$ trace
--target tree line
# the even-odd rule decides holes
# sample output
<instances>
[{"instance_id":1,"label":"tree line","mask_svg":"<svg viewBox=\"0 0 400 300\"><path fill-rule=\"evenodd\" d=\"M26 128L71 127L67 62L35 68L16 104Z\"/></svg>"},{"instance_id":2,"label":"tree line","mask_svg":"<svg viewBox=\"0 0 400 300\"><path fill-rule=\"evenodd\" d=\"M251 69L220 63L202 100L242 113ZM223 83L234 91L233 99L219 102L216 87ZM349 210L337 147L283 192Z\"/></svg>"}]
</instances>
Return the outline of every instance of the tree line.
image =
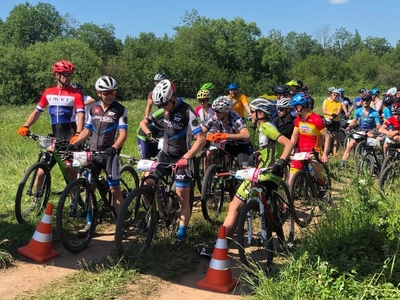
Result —
<instances>
[{"instance_id":1,"label":"tree line","mask_svg":"<svg viewBox=\"0 0 400 300\"><path fill-rule=\"evenodd\" d=\"M265 93L271 94L274 86L298 78L307 84L311 95L323 95L331 85L345 88L347 94L355 95L360 87L380 87L383 91L392 86L400 87L400 42L394 48L385 38L373 37L362 39L357 30L352 34L344 28L335 29L332 35L328 26L321 27L313 35L291 31L285 36L278 30L272 30L264 37L254 21L248 23L237 17L229 21L225 19L210 19L199 15L196 10L187 11L182 18L180 26L173 27L175 34L171 36L156 37L152 32L141 32L138 37L127 36L124 41L116 38L113 24L78 23L70 14L63 16L51 4L39 2L35 7L27 2L15 6L5 21L0 19L0 105L9 104L17 105L35 103L45 88L55 84L54 77L51 73L53 62L66 58L75 64L76 70L73 81L80 82L84 87L84 94L93 94L95 79L104 74L115 77L119 85L118 98L123 100L144 99L153 86L154 73L163 72L176 84L179 96L194 98L201 85L206 82L212 82L216 88L215 94L227 94L227 85L231 82L239 82L242 92L253 98Z\"/></svg>"}]
</instances>

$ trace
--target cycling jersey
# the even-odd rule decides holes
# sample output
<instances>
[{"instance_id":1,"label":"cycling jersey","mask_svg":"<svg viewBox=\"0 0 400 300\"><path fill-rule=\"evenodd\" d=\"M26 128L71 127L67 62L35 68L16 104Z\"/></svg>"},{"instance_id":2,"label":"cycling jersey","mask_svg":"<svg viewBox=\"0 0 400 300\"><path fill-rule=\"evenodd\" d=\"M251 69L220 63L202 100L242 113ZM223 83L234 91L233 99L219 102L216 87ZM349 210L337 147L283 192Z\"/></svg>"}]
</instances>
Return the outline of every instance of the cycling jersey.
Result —
<instances>
[{"instance_id":1,"label":"cycling jersey","mask_svg":"<svg viewBox=\"0 0 400 300\"><path fill-rule=\"evenodd\" d=\"M114 144L118 137L118 130L123 129L127 130L128 127L127 122L127 112L124 106L117 101L113 101L113 103L104 111L99 102L95 106L91 107L90 112L90 120L86 123L85 128L93 130L92 134L91 139L90 149L94 151L103 151L109 148Z\"/></svg>"},{"instance_id":2,"label":"cycling jersey","mask_svg":"<svg viewBox=\"0 0 400 300\"><path fill-rule=\"evenodd\" d=\"M356 111L354 117L359 123L359 129L362 131L368 131L372 130L377 127L375 126L380 123L380 118L378 113L375 109L371 108L370 107L366 116L365 116L363 107L356 109Z\"/></svg>"},{"instance_id":3,"label":"cycling jersey","mask_svg":"<svg viewBox=\"0 0 400 300\"><path fill-rule=\"evenodd\" d=\"M321 117L317 114L311 111L306 116L305 120L302 120L301 116L298 116L295 121L294 126L299 131L298 150L301 152L310 152L314 149L318 149L319 151L322 149L321 142L321 134L327 130L323 121Z\"/></svg>"},{"instance_id":4,"label":"cycling jersey","mask_svg":"<svg viewBox=\"0 0 400 300\"><path fill-rule=\"evenodd\" d=\"M138 149L142 159L149 159L156 156L159 151L158 147L158 143L153 141L149 141L146 139L146 135L144 131L139 126L137 132ZM158 138L163 136L164 128L163 124L164 116L164 109L159 109L153 113L149 116L146 119L148 123L148 127L153 137Z\"/></svg>"},{"instance_id":5,"label":"cycling jersey","mask_svg":"<svg viewBox=\"0 0 400 300\"><path fill-rule=\"evenodd\" d=\"M323 103L323 107L326 111L328 114L324 114L324 117L328 119L331 119L335 121L340 121L340 117L339 113L334 119L330 114L335 114L340 107L341 109L342 103L338 100L334 100L330 98L327 98Z\"/></svg>"},{"instance_id":6,"label":"cycling jersey","mask_svg":"<svg viewBox=\"0 0 400 300\"><path fill-rule=\"evenodd\" d=\"M239 133L243 128L247 128L246 124L240 116L240 115L235 112L231 111L229 113L229 120L226 125L214 115L213 118L209 119L207 122L203 123L203 126L210 132L216 132L234 134ZM249 143L249 141L247 140L235 140L235 143ZM230 143L230 141L227 142Z\"/></svg>"},{"instance_id":7,"label":"cycling jersey","mask_svg":"<svg viewBox=\"0 0 400 300\"><path fill-rule=\"evenodd\" d=\"M290 117L288 121L286 121L282 120L286 117L278 117L274 118L272 122L277 128L279 132L289 139L291 139L291 136L293 132L294 126L294 122L296 118L295 116L290 115Z\"/></svg>"},{"instance_id":8,"label":"cycling jersey","mask_svg":"<svg viewBox=\"0 0 400 300\"><path fill-rule=\"evenodd\" d=\"M200 104L199 106L197 106L195 110L196 114L199 118L201 123L202 123L210 119L214 114L214 112L211 105L206 109L207 113L207 115L205 114L204 109Z\"/></svg>"},{"instance_id":9,"label":"cycling jersey","mask_svg":"<svg viewBox=\"0 0 400 300\"><path fill-rule=\"evenodd\" d=\"M230 95L227 96L236 102L231 110L235 112L242 118L244 118L244 104L248 104L248 100L246 95L242 94L237 94L235 98L231 98L233 97Z\"/></svg>"},{"instance_id":10,"label":"cycling jersey","mask_svg":"<svg viewBox=\"0 0 400 300\"><path fill-rule=\"evenodd\" d=\"M393 130L400 130L400 124L396 118L395 116L390 116L384 124L389 128L391 128Z\"/></svg>"},{"instance_id":11,"label":"cycling jersey","mask_svg":"<svg viewBox=\"0 0 400 300\"><path fill-rule=\"evenodd\" d=\"M389 117L393 115L391 110L391 106L389 107L385 107L383 110L383 115L384 121L388 119L389 119Z\"/></svg>"}]
</instances>

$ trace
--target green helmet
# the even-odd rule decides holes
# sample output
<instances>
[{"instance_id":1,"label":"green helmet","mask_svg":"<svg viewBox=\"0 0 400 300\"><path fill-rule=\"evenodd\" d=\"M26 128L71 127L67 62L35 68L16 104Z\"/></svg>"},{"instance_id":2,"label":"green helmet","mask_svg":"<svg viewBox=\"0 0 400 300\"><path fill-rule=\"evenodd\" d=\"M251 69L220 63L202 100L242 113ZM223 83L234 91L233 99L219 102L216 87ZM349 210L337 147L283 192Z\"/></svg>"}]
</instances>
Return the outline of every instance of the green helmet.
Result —
<instances>
[{"instance_id":1,"label":"green helmet","mask_svg":"<svg viewBox=\"0 0 400 300\"><path fill-rule=\"evenodd\" d=\"M201 87L200 90L214 90L215 88L213 84L209 82L208 83L204 83Z\"/></svg>"}]
</instances>

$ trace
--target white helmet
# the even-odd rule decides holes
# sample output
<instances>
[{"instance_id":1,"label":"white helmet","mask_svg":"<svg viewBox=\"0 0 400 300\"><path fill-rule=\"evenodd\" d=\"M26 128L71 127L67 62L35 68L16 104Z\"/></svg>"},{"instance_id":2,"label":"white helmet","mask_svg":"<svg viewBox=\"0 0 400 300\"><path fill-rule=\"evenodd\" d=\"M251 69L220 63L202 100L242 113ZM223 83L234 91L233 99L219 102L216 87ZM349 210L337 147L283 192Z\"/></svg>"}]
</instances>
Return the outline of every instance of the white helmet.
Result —
<instances>
[{"instance_id":1,"label":"white helmet","mask_svg":"<svg viewBox=\"0 0 400 300\"><path fill-rule=\"evenodd\" d=\"M249 104L250 108L256 111L259 110L263 111L266 115L271 116L276 112L276 104L269 100L262 98L256 98Z\"/></svg>"},{"instance_id":2,"label":"white helmet","mask_svg":"<svg viewBox=\"0 0 400 300\"><path fill-rule=\"evenodd\" d=\"M169 101L171 98L173 94L173 89L171 83L168 79L163 79L165 80L160 81L155 87L152 94L152 99L154 104L158 106Z\"/></svg>"},{"instance_id":3,"label":"white helmet","mask_svg":"<svg viewBox=\"0 0 400 300\"><path fill-rule=\"evenodd\" d=\"M328 87L328 92L331 93L335 90L337 89L334 87L330 87L329 89Z\"/></svg>"},{"instance_id":4,"label":"white helmet","mask_svg":"<svg viewBox=\"0 0 400 300\"><path fill-rule=\"evenodd\" d=\"M397 88L395 87L393 87L389 89L386 93L387 96L389 94L393 96L396 95L397 91Z\"/></svg>"},{"instance_id":5,"label":"white helmet","mask_svg":"<svg viewBox=\"0 0 400 300\"><path fill-rule=\"evenodd\" d=\"M216 98L212 104L212 109L215 110L223 112L228 112L233 108L233 104L232 99L226 96L219 96L217 99Z\"/></svg>"},{"instance_id":6,"label":"white helmet","mask_svg":"<svg viewBox=\"0 0 400 300\"><path fill-rule=\"evenodd\" d=\"M167 75L164 73L159 73L155 74L155 75L153 80L156 81L161 81L165 79L168 79Z\"/></svg>"},{"instance_id":7,"label":"white helmet","mask_svg":"<svg viewBox=\"0 0 400 300\"><path fill-rule=\"evenodd\" d=\"M290 101L292 100L289 98L282 98L278 100L276 104L277 107L286 108L291 108Z\"/></svg>"},{"instance_id":8,"label":"white helmet","mask_svg":"<svg viewBox=\"0 0 400 300\"><path fill-rule=\"evenodd\" d=\"M104 91L109 91L118 89L118 87L117 83L115 79L109 76L100 76L102 77L98 78L95 84L95 88L96 90L101 92Z\"/></svg>"}]
</instances>

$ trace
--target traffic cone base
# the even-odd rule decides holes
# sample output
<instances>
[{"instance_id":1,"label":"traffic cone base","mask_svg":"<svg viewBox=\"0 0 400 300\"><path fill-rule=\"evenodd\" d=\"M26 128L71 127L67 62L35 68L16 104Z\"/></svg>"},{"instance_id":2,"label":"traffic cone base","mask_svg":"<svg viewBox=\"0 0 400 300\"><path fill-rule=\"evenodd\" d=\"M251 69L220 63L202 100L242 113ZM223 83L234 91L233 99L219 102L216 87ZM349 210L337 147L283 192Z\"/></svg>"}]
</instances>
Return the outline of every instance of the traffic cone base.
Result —
<instances>
[{"instance_id":1,"label":"traffic cone base","mask_svg":"<svg viewBox=\"0 0 400 300\"><path fill-rule=\"evenodd\" d=\"M219 232L217 242L216 242L208 270L205 278L197 282L197 286L203 288L219 292L228 293L235 287L237 283L237 279L232 277L229 260L228 254L228 250L226 236L226 227L221 226Z\"/></svg>"},{"instance_id":2,"label":"traffic cone base","mask_svg":"<svg viewBox=\"0 0 400 300\"><path fill-rule=\"evenodd\" d=\"M52 249L52 218L53 204L49 203L46 208L45 213L40 222L28 245L18 248L19 253L40 263L42 263L55 257L59 255L57 251Z\"/></svg>"}]
</instances>

